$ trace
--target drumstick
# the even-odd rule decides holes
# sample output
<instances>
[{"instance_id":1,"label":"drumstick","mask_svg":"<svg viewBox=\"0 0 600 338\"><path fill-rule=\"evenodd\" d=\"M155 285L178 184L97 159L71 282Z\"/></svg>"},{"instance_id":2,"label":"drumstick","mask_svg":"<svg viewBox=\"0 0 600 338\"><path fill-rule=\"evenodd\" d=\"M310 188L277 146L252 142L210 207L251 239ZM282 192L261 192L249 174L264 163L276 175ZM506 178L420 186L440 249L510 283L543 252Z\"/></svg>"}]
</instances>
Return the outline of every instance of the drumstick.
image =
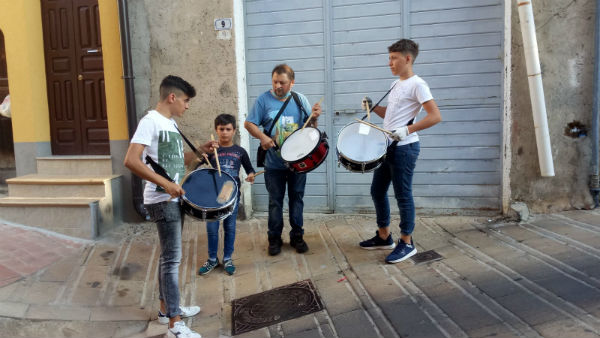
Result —
<instances>
[{"instance_id":1,"label":"drumstick","mask_svg":"<svg viewBox=\"0 0 600 338\"><path fill-rule=\"evenodd\" d=\"M354 119L357 121L364 124L374 128L390 135L394 134L392 132L379 127L378 126L373 124L366 121L361 120L359 119Z\"/></svg>"},{"instance_id":2,"label":"drumstick","mask_svg":"<svg viewBox=\"0 0 600 338\"><path fill-rule=\"evenodd\" d=\"M202 153L202 155L204 158L206 163L208 164L209 168L214 169L208 158L209 157L205 154L207 153Z\"/></svg>"},{"instance_id":3,"label":"drumstick","mask_svg":"<svg viewBox=\"0 0 600 338\"><path fill-rule=\"evenodd\" d=\"M314 111L313 113L312 111L309 117L305 123L304 124L302 128L302 130L305 128L311 119L313 115ZM324 99L324 97L322 97L318 102L319 105Z\"/></svg>"},{"instance_id":4,"label":"drumstick","mask_svg":"<svg viewBox=\"0 0 600 338\"><path fill-rule=\"evenodd\" d=\"M217 166L219 175L219 178L221 175L221 170L218 155L217 149L215 147L214 149L214 153ZM215 135L211 134L211 140L214 141L214 136Z\"/></svg>"}]
</instances>

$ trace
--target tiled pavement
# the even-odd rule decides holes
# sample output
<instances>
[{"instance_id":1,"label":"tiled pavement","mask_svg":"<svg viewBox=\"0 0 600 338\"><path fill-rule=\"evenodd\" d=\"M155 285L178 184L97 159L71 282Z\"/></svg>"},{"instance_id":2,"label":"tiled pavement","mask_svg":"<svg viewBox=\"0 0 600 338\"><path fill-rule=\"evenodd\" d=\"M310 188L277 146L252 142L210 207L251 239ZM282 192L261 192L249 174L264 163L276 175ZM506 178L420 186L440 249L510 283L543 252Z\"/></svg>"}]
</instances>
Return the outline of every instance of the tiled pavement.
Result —
<instances>
[{"instance_id":1,"label":"tiled pavement","mask_svg":"<svg viewBox=\"0 0 600 338\"><path fill-rule=\"evenodd\" d=\"M244 334L238 337L593 337L600 337L600 211L594 210L535 216L533 220L521 224L476 217L419 217L414 239L419 251L434 249L443 256L442 260L416 265L410 261L392 265L382 263L387 251L365 251L356 246L360 240L371 237L374 232L374 216L308 215L305 224L305 238L310 247L309 253L299 255L286 243L280 256L270 257L266 254L266 219L261 217L239 222L234 259L238 270L234 276L227 276L220 267L204 277L195 273L207 257L205 224L187 219L184 231L184 255L181 270L183 304L201 304L203 311L186 322L205 337L223 337L231 335L231 300L308 278L312 279L325 305L326 310ZM47 246L37 252L46 259L37 271L22 270L16 281L0 287L0 336L94 337L141 337L162 335L166 329L154 321L157 308L156 264L158 251L154 226L150 223L124 226L100 241L84 243L56 239L56 247L71 247L64 251L49 251ZM2 257L42 241L33 240L17 247L3 245L14 241L7 240L0 247ZM10 225L0 225L3 236L14 231ZM43 236L27 229L28 236ZM6 280L4 272L0 269L0 280Z\"/></svg>"}]
</instances>

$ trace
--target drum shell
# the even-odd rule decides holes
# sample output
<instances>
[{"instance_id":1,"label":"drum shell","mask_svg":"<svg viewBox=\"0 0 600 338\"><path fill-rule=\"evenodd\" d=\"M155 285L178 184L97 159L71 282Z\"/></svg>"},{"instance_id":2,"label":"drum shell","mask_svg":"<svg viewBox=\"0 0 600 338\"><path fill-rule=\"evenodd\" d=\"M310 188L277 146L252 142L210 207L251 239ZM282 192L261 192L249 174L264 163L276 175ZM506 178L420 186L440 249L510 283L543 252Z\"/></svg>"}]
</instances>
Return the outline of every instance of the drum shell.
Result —
<instances>
[{"instance_id":1,"label":"drum shell","mask_svg":"<svg viewBox=\"0 0 600 338\"><path fill-rule=\"evenodd\" d=\"M349 155L343 153L340 149L341 135L347 128L353 125L357 125L360 126L360 122L351 122L342 128L338 133L338 143L336 146L336 154L338 159L338 163L340 164L350 171L364 173L374 171L384 162L386 155L388 144L389 141L383 132L373 129L372 130L377 133L379 138L385 140L385 143L378 150L381 155L370 160L361 161L353 158Z\"/></svg>"},{"instance_id":2,"label":"drum shell","mask_svg":"<svg viewBox=\"0 0 600 338\"><path fill-rule=\"evenodd\" d=\"M287 161L282 158L287 167L292 171L298 173L307 173L315 169L322 163L323 163L327 156L329 151L329 146L327 140L327 135L316 128L310 127L306 127L316 129L319 133L320 137L318 142L313 149L304 156L303 157L293 161ZM302 129L299 129L290 134L284 143L295 133L300 131Z\"/></svg>"},{"instance_id":3,"label":"drum shell","mask_svg":"<svg viewBox=\"0 0 600 338\"><path fill-rule=\"evenodd\" d=\"M232 214L238 200L239 189L236 180L226 172L222 171L219 180L228 181L232 181L234 188L232 192L232 196L229 201L221 205L203 205L191 196L191 189L205 189L214 183L211 175L218 175L217 169L207 168L202 168L191 172L182 180L182 186L186 193L180 198L182 210L190 216L199 220L208 222L221 220ZM208 194L208 198L216 200L219 192L209 191L205 193ZM194 175L199 175L202 179L201 181L193 180L194 184L202 184L198 186L191 186L190 182Z\"/></svg>"}]
</instances>

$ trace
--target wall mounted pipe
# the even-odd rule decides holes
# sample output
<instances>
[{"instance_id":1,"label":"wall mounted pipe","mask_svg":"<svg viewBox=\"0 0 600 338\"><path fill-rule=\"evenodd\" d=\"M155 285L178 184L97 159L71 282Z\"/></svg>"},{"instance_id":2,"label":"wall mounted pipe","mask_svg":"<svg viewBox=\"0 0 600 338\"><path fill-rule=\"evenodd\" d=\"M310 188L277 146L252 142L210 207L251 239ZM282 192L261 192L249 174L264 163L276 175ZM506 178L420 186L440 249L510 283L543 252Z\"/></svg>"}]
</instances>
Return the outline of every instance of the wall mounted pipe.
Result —
<instances>
[{"instance_id":1,"label":"wall mounted pipe","mask_svg":"<svg viewBox=\"0 0 600 338\"><path fill-rule=\"evenodd\" d=\"M535 32L535 26L532 5L531 1L517 0L518 9L521 29L523 37L523 42L530 93L536 140L540 170L543 177L551 177L555 175L554 170L548 126L542 79L538 48Z\"/></svg>"},{"instance_id":2,"label":"wall mounted pipe","mask_svg":"<svg viewBox=\"0 0 600 338\"><path fill-rule=\"evenodd\" d=\"M599 207L599 197L600 189L599 178L600 174L599 161L599 131L600 119L599 115L600 95L600 12L600 0L596 0L596 7L595 30L595 52L594 75L594 91L592 117L592 130L591 134L592 138L592 155L591 168L590 191L594 200L594 206Z\"/></svg>"},{"instance_id":3,"label":"wall mounted pipe","mask_svg":"<svg viewBox=\"0 0 600 338\"><path fill-rule=\"evenodd\" d=\"M129 138L131 139L137 127L137 121L134 86L133 79L134 79L131 52L131 46L129 28L128 11L127 0L118 0L120 32L123 68L123 77L125 88L126 104ZM137 213L144 219L148 219L148 214L143 204L143 184L141 178L131 173L132 202Z\"/></svg>"}]
</instances>

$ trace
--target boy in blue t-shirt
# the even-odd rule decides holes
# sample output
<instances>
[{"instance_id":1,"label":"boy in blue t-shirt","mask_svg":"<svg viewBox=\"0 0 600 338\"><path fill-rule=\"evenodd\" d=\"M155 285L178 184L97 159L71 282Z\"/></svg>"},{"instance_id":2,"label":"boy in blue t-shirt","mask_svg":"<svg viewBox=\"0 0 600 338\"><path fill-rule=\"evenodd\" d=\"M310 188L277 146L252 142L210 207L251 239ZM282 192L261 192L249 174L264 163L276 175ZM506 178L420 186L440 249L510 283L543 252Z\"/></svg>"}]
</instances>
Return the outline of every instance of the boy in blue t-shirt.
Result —
<instances>
[{"instance_id":1,"label":"boy in blue t-shirt","mask_svg":"<svg viewBox=\"0 0 600 338\"><path fill-rule=\"evenodd\" d=\"M234 177L239 188L241 184L239 176L240 167L243 166L245 171L248 175L246 181L253 183L254 181L255 171L251 164L249 157L245 149L240 146L233 143L233 138L236 131L236 120L234 116L229 114L221 114L215 118L215 128L218 138L219 147L217 151L220 166L222 171ZM225 272L230 275L234 274L235 268L232 259L234 248L236 225L236 220L238 209L240 193L238 188L238 200L231 215L223 220L224 240L223 259ZM219 238L218 237L219 221L207 222L208 252L208 259L198 271L199 275L205 275L219 265L219 261L217 255ZM208 157L211 164L215 169L217 166L213 153Z\"/></svg>"}]
</instances>

